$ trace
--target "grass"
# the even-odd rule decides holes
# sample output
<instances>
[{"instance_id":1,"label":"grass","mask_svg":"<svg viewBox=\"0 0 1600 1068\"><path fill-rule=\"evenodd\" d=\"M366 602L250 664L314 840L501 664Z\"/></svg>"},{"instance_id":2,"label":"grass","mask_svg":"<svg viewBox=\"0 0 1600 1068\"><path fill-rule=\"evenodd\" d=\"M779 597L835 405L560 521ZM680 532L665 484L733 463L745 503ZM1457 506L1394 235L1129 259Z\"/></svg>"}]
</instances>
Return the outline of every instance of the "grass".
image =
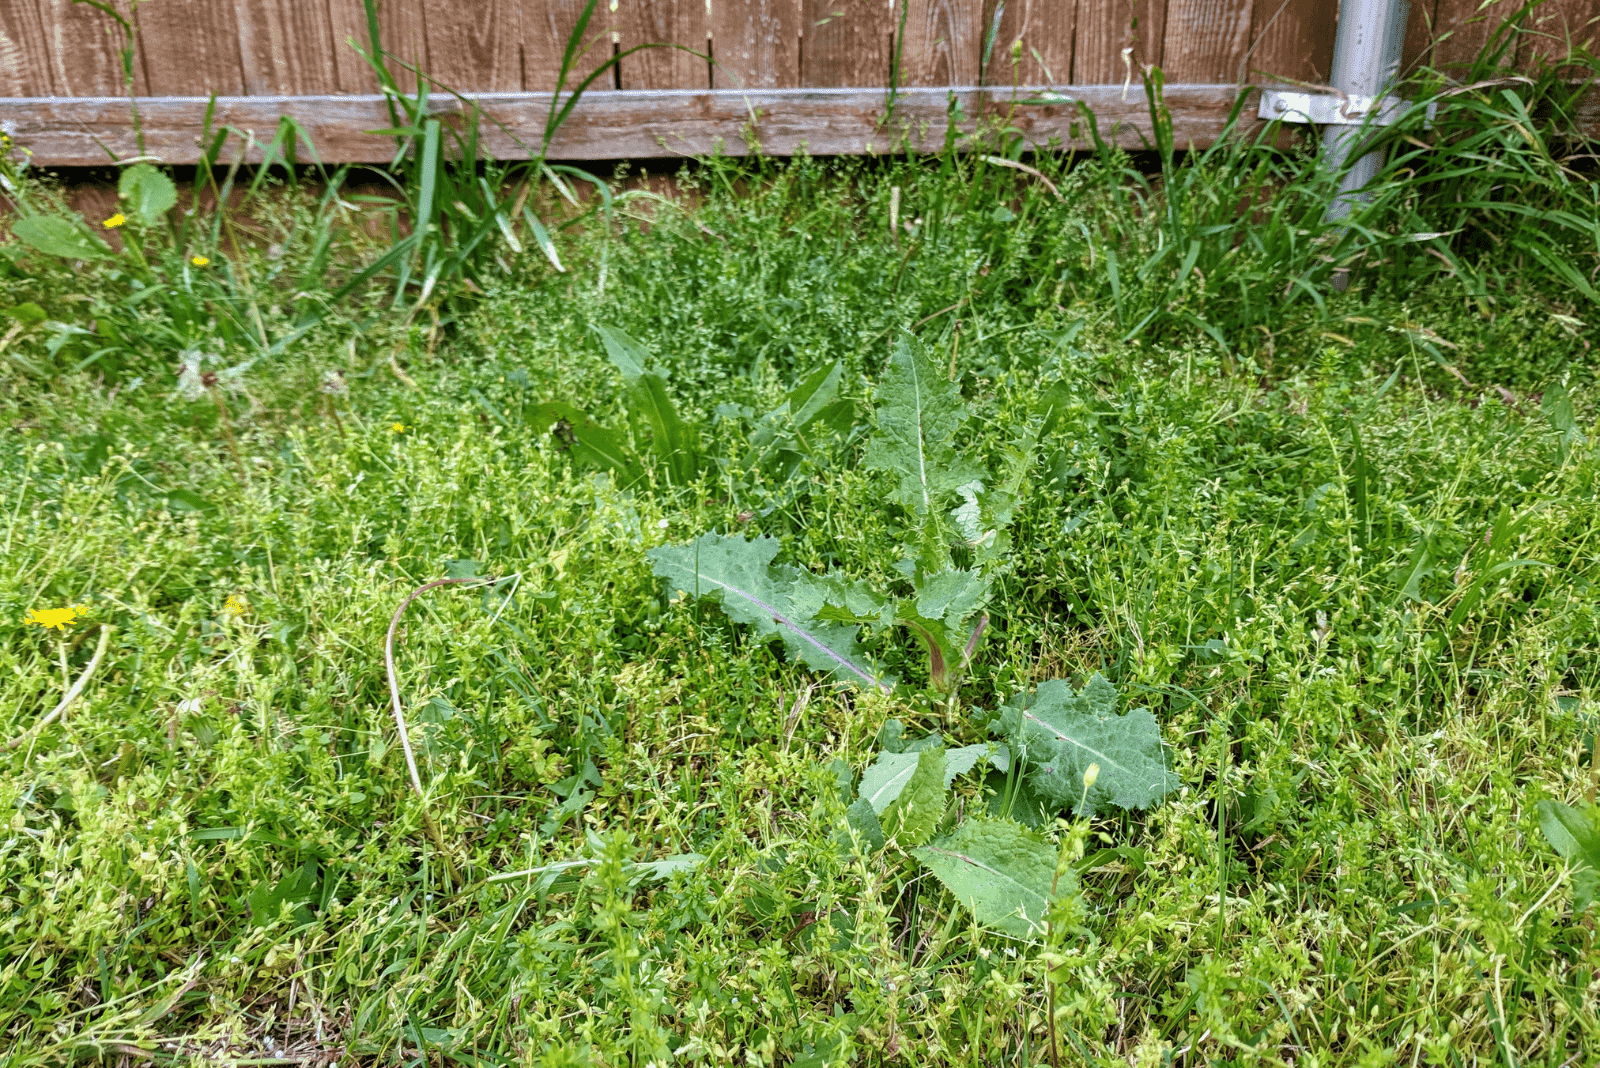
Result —
<instances>
[{"instance_id":1,"label":"grass","mask_svg":"<svg viewBox=\"0 0 1600 1068\"><path fill-rule=\"evenodd\" d=\"M1052 999L1062 1064L1577 1065L1600 1052L1593 920L1571 910L1571 875L1538 832L1537 801L1583 799L1596 698L1597 473L1592 300L1535 249L1592 279L1593 193L1543 124L1533 149L1493 115L1525 113L1544 83L1479 90L1440 171L1388 178L1373 214L1334 236L1315 230L1314 188L1289 184L1282 213L1240 218L1238 192L1289 182L1304 161L1239 144L1136 180L1125 157L1034 161L1060 190L980 160L705 163L683 175L699 205L623 202L614 223L567 230L556 275L538 247L486 260L436 333L395 310L392 275L276 355L186 401L158 342L114 367L47 366L47 337L24 332L3 395L0 735L13 739L53 708L112 626L105 661L64 716L1 758L0 1061L9 1067L97 1058L244 1064L1049 1063ZM859 463L874 382L906 329L940 352L976 413L959 446L993 467L1028 428L1040 439L989 632L958 706L934 713L914 699L927 665L904 633L872 634L871 653L910 685L891 696L814 685L810 672L701 606L666 600L645 551L714 529L776 535L787 562L894 583L898 522L882 506L888 481ZM980 742L984 712L1037 680L1100 671L1159 718L1181 788L1161 806L1084 824L1083 912L1047 955L986 930L902 854L872 855L846 828L838 762L858 773L890 730ZM635 482L582 464L532 411L554 399L627 429L627 395L592 326L622 328L649 347L705 457L690 484L651 467ZM835 360L856 415L775 465L751 447L785 390ZM382 650L391 612L425 581L478 574L500 581L427 592L404 617L395 660L426 796L416 797L389 711ZM3 304L33 301L70 324L79 281L7 245ZM27 612L79 603L86 617L60 635L23 623ZM327 256L351 276L375 251L353 226ZM1532 203L1572 221L1531 230L1515 209ZM1336 266L1357 268L1348 293L1326 284ZM971 781L957 787L969 810L989 803Z\"/></svg>"}]
</instances>

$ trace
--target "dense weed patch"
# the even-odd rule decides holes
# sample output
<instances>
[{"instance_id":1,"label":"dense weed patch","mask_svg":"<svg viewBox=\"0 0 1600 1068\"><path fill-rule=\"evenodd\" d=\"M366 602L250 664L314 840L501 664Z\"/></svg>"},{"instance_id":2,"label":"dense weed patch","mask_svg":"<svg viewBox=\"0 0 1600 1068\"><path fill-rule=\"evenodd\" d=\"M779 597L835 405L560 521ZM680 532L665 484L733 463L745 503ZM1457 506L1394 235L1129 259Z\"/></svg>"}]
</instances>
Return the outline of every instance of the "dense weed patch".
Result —
<instances>
[{"instance_id":1,"label":"dense weed patch","mask_svg":"<svg viewBox=\"0 0 1600 1068\"><path fill-rule=\"evenodd\" d=\"M701 165L694 211L640 197L561 238L559 275L538 247L494 257L432 317L385 310L396 276L236 378L187 391L156 340L116 367L37 363L46 340L6 370L0 740L16 739L57 703L111 626L105 657L75 706L1 756L0 1017L10 1065L85 1058L461 1064L832 1063L1585 1063L1600 1047L1592 924L1540 828L1539 801L1583 801L1596 714L1597 472L1590 298L1552 258L1593 284L1590 193L1549 136L1538 142L1552 166L1522 178L1489 112L1556 85L1483 89L1472 151L1486 192L1430 200L1425 182L1351 231L1302 248L1312 210L1241 217L1236 190L1285 179L1304 161L1227 148L1141 184L1114 153L1029 175L978 160ZM800 659L656 575L661 549L714 535L776 539L778 563L908 597L905 547L923 536L893 473L868 460L892 353L914 343L964 410L948 462L996 473L1023 465L1005 553L987 573L989 625L954 697L907 628L864 625L856 640L898 688L831 686ZM1037 830L1071 884L1044 943L981 922L894 841L915 813L885 809L883 848L847 813L883 756L988 745L994 713L1051 678L1101 692L1095 673L1155 720L1174 791L1149 809L1057 805ZM495 580L425 595L405 617L396 659L425 796L415 796L388 712L382 650L391 611L417 585L443 575ZM75 280L6 245L6 295L71 321ZM991 820L1005 780L974 773L951 784L950 819ZM1530 234L1513 208L1532 199L1577 221ZM978 547L944 533L952 567L979 568ZM27 616L71 605L82 617L49 631ZM660 448L670 409L689 451ZM1337 266L1356 268L1349 292L1327 285ZM826 385L829 417L801 417Z\"/></svg>"}]
</instances>

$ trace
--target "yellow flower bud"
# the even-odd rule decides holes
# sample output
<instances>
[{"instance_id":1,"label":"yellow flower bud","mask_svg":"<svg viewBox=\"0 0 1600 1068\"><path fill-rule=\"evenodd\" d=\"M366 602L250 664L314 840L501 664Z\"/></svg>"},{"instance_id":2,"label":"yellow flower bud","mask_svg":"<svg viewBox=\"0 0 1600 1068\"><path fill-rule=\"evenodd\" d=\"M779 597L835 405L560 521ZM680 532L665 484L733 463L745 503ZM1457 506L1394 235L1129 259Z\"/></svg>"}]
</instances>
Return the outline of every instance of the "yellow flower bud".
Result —
<instances>
[{"instance_id":1,"label":"yellow flower bud","mask_svg":"<svg viewBox=\"0 0 1600 1068\"><path fill-rule=\"evenodd\" d=\"M193 255L190 260L191 264L199 269L210 265L211 261L208 256L200 255Z\"/></svg>"},{"instance_id":2,"label":"yellow flower bud","mask_svg":"<svg viewBox=\"0 0 1600 1068\"><path fill-rule=\"evenodd\" d=\"M1083 773L1083 781L1085 790L1092 788L1097 780L1100 772L1100 765L1097 763L1091 763Z\"/></svg>"}]
</instances>

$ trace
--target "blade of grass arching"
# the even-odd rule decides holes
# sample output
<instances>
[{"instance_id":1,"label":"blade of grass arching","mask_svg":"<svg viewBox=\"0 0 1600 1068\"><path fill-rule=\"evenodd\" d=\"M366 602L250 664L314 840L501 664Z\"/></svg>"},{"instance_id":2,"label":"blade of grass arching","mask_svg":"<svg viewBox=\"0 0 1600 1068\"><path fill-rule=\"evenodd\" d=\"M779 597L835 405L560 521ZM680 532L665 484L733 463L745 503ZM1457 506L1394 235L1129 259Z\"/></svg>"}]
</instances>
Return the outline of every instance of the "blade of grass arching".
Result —
<instances>
[{"instance_id":1,"label":"blade of grass arching","mask_svg":"<svg viewBox=\"0 0 1600 1068\"><path fill-rule=\"evenodd\" d=\"M560 260L558 253L548 232L541 222L533 213L531 209L524 207L523 214L536 243L555 269L559 272L565 273L565 269Z\"/></svg>"},{"instance_id":2,"label":"blade of grass arching","mask_svg":"<svg viewBox=\"0 0 1600 1068\"><path fill-rule=\"evenodd\" d=\"M377 0L362 0L366 20L370 52L357 48L358 52L373 70L379 82L380 91L384 97L392 126L397 127L402 124L395 102L396 98L403 96L398 87L384 60L385 53L382 47L378 6ZM405 143L401 141L399 147L402 151Z\"/></svg>"},{"instance_id":3,"label":"blade of grass arching","mask_svg":"<svg viewBox=\"0 0 1600 1068\"><path fill-rule=\"evenodd\" d=\"M632 54L646 49L665 48L680 50L702 59L707 58L704 54L686 46L674 44L649 43L635 46L623 51L607 60L581 81L557 111L556 105L560 98L559 92L552 97L552 115L548 121L539 152L539 159L545 158L555 135L570 115L584 92L608 70Z\"/></svg>"},{"instance_id":4,"label":"blade of grass arching","mask_svg":"<svg viewBox=\"0 0 1600 1068\"><path fill-rule=\"evenodd\" d=\"M520 254L523 250L521 243L516 237L510 220L495 197L486 178L479 176L478 184L495 222L507 244L515 254Z\"/></svg>"},{"instance_id":5,"label":"blade of grass arching","mask_svg":"<svg viewBox=\"0 0 1600 1068\"><path fill-rule=\"evenodd\" d=\"M440 173L440 161L439 156L441 125L438 119L428 119L424 126L423 144L416 165L418 188L413 215L413 235L416 239L416 247L424 253L425 262L431 260L429 253L434 243L428 240L429 229L433 222L435 199ZM411 265L409 259L402 261L393 302L400 303L411 276Z\"/></svg>"},{"instance_id":6,"label":"blade of grass arching","mask_svg":"<svg viewBox=\"0 0 1600 1068\"><path fill-rule=\"evenodd\" d=\"M565 111L558 120L557 110L561 93L565 88L575 60L580 56L587 53L587 47L580 48L580 44L595 10L597 0L587 0L576 21L574 26L565 43L555 91L552 97L542 141L537 156L541 160L547 156L549 145L565 116Z\"/></svg>"}]
</instances>

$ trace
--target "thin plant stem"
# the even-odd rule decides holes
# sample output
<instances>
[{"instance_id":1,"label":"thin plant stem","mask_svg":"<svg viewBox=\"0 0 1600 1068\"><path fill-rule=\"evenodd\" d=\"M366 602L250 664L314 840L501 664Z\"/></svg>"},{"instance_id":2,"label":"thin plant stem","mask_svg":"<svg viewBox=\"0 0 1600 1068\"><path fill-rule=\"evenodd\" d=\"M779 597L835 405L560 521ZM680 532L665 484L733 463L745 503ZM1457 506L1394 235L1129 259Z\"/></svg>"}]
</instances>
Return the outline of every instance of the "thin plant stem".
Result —
<instances>
[{"instance_id":1,"label":"thin plant stem","mask_svg":"<svg viewBox=\"0 0 1600 1068\"><path fill-rule=\"evenodd\" d=\"M109 624L102 624L99 640L94 654L86 668L67 690L62 699L51 712L19 736L0 744L0 752L6 752L25 744L62 716L81 693L100 665L107 649L112 628ZM63 672L65 672L65 644L61 643Z\"/></svg>"},{"instance_id":2,"label":"thin plant stem","mask_svg":"<svg viewBox=\"0 0 1600 1068\"><path fill-rule=\"evenodd\" d=\"M424 828L438 850L446 868L447 877L453 885L458 878L451 858L438 829L427 809L427 799L405 721L394 658L394 646L399 624L406 609L421 594L431 589L446 585L479 584L496 581L487 577L435 579L412 591L395 610L386 635L384 652L387 678L392 704L392 711L413 788L422 804L421 812Z\"/></svg>"}]
</instances>

